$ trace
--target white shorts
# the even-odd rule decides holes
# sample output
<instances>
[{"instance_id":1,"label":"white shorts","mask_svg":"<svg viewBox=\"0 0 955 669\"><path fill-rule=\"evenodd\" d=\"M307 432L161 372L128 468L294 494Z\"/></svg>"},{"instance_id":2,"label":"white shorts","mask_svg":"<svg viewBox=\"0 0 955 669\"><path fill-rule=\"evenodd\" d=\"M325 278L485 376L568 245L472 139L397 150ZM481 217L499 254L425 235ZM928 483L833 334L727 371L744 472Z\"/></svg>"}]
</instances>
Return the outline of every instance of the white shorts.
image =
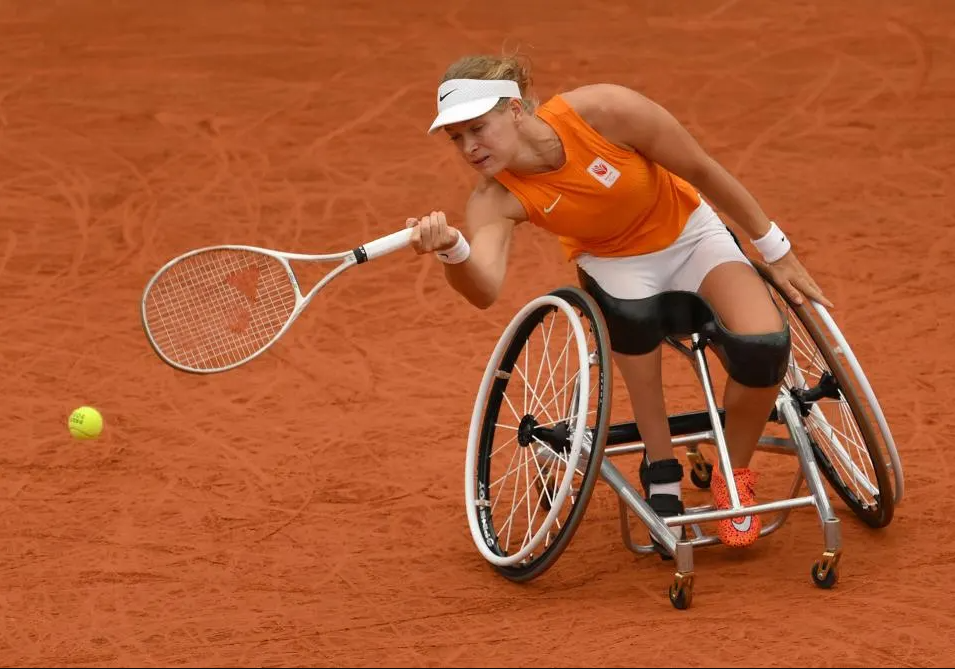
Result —
<instances>
[{"instance_id":1,"label":"white shorts","mask_svg":"<svg viewBox=\"0 0 955 669\"><path fill-rule=\"evenodd\" d=\"M619 257L597 257L587 254L578 255L576 263L610 295L623 299L636 299L648 297L666 291L682 291L697 292L706 275L718 265L729 262L740 262L751 265L730 232L714 210L704 200L691 215L682 233L673 244L663 250L643 255Z\"/></svg>"}]
</instances>

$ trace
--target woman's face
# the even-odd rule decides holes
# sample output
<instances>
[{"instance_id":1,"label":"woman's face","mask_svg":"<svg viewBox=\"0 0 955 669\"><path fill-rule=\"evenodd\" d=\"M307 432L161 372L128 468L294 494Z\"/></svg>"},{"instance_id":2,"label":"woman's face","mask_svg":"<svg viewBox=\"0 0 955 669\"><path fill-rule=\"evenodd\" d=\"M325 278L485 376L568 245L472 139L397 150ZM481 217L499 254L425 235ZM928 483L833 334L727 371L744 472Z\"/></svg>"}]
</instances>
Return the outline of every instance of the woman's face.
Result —
<instances>
[{"instance_id":1,"label":"woman's face","mask_svg":"<svg viewBox=\"0 0 955 669\"><path fill-rule=\"evenodd\" d=\"M491 176L504 169L516 154L519 146L518 122L520 113L510 105L501 110L494 109L477 118L446 126L445 130L451 140L471 167L485 176Z\"/></svg>"}]
</instances>

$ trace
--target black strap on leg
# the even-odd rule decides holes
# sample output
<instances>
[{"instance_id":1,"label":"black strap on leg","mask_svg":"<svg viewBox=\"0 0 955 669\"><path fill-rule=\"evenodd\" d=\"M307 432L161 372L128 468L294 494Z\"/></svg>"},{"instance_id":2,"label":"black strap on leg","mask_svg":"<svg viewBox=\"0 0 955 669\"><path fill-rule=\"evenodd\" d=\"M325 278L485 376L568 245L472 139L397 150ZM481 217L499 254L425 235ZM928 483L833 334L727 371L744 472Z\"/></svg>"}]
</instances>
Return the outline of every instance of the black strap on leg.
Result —
<instances>
[{"instance_id":1,"label":"black strap on leg","mask_svg":"<svg viewBox=\"0 0 955 669\"><path fill-rule=\"evenodd\" d=\"M683 479L684 473L682 464L675 458L662 460L653 462L647 467L647 480L648 484L662 484L679 482Z\"/></svg>"},{"instance_id":2,"label":"black strap on leg","mask_svg":"<svg viewBox=\"0 0 955 669\"><path fill-rule=\"evenodd\" d=\"M648 465L646 456L641 460L640 475L641 480L649 506L661 518L677 516L685 513L685 505L677 495L658 493L653 495L649 495L649 485L655 484L675 483L681 481L684 474L682 465L677 459L673 458L657 461ZM664 560L672 559L666 552L656 539L651 536L651 541ZM683 527L681 534L682 539L686 539L686 531Z\"/></svg>"},{"instance_id":3,"label":"black strap on leg","mask_svg":"<svg viewBox=\"0 0 955 669\"><path fill-rule=\"evenodd\" d=\"M661 460L651 463L648 467L646 455L645 454L640 467L640 480L646 494L649 494L649 486L652 484L662 484L679 482L683 479L684 473L682 464L675 458Z\"/></svg>"},{"instance_id":4,"label":"black strap on leg","mask_svg":"<svg viewBox=\"0 0 955 669\"><path fill-rule=\"evenodd\" d=\"M651 496L648 501L650 507L661 517L670 517L683 514L685 509L683 502L675 495L659 493Z\"/></svg>"}]
</instances>

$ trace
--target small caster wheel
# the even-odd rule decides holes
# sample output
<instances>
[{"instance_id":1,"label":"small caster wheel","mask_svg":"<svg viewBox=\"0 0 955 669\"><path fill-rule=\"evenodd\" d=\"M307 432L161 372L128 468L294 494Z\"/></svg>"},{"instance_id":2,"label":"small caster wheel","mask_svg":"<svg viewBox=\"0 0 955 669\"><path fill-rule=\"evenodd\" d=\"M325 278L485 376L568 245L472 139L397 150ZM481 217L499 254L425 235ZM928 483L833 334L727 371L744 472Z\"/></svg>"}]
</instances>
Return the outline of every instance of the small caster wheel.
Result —
<instances>
[{"instance_id":1,"label":"small caster wheel","mask_svg":"<svg viewBox=\"0 0 955 669\"><path fill-rule=\"evenodd\" d=\"M690 472L690 478L693 484L700 489L710 489L713 467L711 463L700 460L693 463L693 466Z\"/></svg>"},{"instance_id":2,"label":"small caster wheel","mask_svg":"<svg viewBox=\"0 0 955 669\"><path fill-rule=\"evenodd\" d=\"M669 588L668 594L672 605L679 610L686 610L691 606L693 595L693 574L681 574L677 573L674 582Z\"/></svg>"},{"instance_id":3,"label":"small caster wheel","mask_svg":"<svg viewBox=\"0 0 955 669\"><path fill-rule=\"evenodd\" d=\"M830 589L838 582L838 573L835 565L830 562L828 568L824 570L825 559L813 563L811 573L813 583L818 587L824 589Z\"/></svg>"}]
</instances>

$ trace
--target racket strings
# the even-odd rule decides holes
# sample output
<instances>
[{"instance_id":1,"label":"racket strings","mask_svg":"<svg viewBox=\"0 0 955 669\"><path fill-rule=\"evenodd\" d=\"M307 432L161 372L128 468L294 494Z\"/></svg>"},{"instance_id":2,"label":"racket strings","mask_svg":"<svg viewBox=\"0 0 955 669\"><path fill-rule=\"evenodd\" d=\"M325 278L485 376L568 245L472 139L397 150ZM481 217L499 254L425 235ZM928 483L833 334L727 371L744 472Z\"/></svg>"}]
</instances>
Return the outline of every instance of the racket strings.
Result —
<instances>
[{"instance_id":1,"label":"racket strings","mask_svg":"<svg viewBox=\"0 0 955 669\"><path fill-rule=\"evenodd\" d=\"M267 255L245 250L217 249L187 257L167 269L154 283L146 300L145 311L146 327L159 351L173 363L197 370L219 369L237 364L258 352L275 337L289 319L295 308L296 294L289 273L281 262Z\"/></svg>"}]
</instances>

